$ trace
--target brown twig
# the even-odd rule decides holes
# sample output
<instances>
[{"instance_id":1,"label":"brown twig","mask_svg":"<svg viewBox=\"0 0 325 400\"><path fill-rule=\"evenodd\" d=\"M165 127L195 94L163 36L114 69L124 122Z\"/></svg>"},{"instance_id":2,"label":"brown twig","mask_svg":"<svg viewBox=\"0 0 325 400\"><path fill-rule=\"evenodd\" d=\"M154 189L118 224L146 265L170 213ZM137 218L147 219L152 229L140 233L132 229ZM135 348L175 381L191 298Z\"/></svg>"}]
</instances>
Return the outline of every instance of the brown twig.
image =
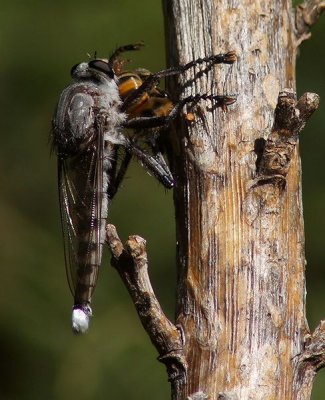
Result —
<instances>
[{"instance_id":1,"label":"brown twig","mask_svg":"<svg viewBox=\"0 0 325 400\"><path fill-rule=\"evenodd\" d=\"M303 41L309 38L311 35L310 31L312 26L317 22L321 14L325 9L325 1L319 0L306 0L301 4L296 7L295 18L296 31L297 43L298 46Z\"/></svg>"},{"instance_id":2,"label":"brown twig","mask_svg":"<svg viewBox=\"0 0 325 400\"><path fill-rule=\"evenodd\" d=\"M273 180L279 180L283 182L288 172L290 166L290 162L298 139L299 134L312 114L319 107L319 96L314 93L304 93L297 102L295 92L289 89L280 92L278 99L278 103L275 110L275 117L272 131L266 141L258 163L258 183Z\"/></svg>"},{"instance_id":3,"label":"brown twig","mask_svg":"<svg viewBox=\"0 0 325 400\"><path fill-rule=\"evenodd\" d=\"M169 378L172 381L183 377L186 369L186 364L182 354L183 346L183 339L181 331L166 317L153 291L148 274L148 266L146 248L146 242L143 238L134 235L129 237L124 247L117 234L115 226L108 224L106 231L106 239L112 253L112 265L116 268L124 283L132 299L137 311L142 324L159 354L159 360L166 365Z\"/></svg>"}]
</instances>

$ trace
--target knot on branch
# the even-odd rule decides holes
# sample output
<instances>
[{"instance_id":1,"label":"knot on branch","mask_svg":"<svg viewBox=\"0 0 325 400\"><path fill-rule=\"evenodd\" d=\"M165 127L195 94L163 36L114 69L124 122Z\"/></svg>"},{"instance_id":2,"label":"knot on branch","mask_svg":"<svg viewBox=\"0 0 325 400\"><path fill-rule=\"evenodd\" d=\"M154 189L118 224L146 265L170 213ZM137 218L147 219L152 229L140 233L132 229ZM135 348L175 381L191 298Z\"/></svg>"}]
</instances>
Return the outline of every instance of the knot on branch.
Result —
<instances>
[{"instance_id":1,"label":"knot on branch","mask_svg":"<svg viewBox=\"0 0 325 400\"><path fill-rule=\"evenodd\" d=\"M320 323L313 333L313 334L309 336L306 340L305 344L305 348L303 352L299 358L300 367L305 368L310 365L316 372L325 366L325 320L320 322Z\"/></svg>"},{"instance_id":2,"label":"knot on branch","mask_svg":"<svg viewBox=\"0 0 325 400\"><path fill-rule=\"evenodd\" d=\"M159 354L158 360L162 362L166 365L169 379L170 382L185 376L186 370L186 363L183 353L183 339L181 331L166 317L156 297L152 288L148 273L148 263L146 249L146 241L142 238L136 235L130 236L124 247L119 238L115 226L108 224L106 230L106 240L112 252L112 265L116 268L132 299L142 324Z\"/></svg>"},{"instance_id":3,"label":"knot on branch","mask_svg":"<svg viewBox=\"0 0 325 400\"><path fill-rule=\"evenodd\" d=\"M129 236L128 240L125 245L126 250L130 254L131 258L135 261L134 266L140 268L144 267L147 263L146 242L146 240L138 236L134 235L130 236Z\"/></svg>"},{"instance_id":4,"label":"knot on branch","mask_svg":"<svg viewBox=\"0 0 325 400\"><path fill-rule=\"evenodd\" d=\"M158 357L158 361L159 361L165 364L167 370L168 380L169 382L173 382L185 379L187 366L186 360L184 356L181 351L176 350L166 354Z\"/></svg>"},{"instance_id":5,"label":"knot on branch","mask_svg":"<svg viewBox=\"0 0 325 400\"><path fill-rule=\"evenodd\" d=\"M197 392L189 396L188 396L186 400L206 400L208 399L208 395L207 395L201 391L199 392Z\"/></svg>"},{"instance_id":6,"label":"knot on branch","mask_svg":"<svg viewBox=\"0 0 325 400\"><path fill-rule=\"evenodd\" d=\"M278 102L275 111L274 123L271 133L267 139L258 161L258 180L260 184L266 181L275 180L285 182L285 178L288 172L293 154L298 140L299 134L312 114L319 107L319 96L314 93L306 93L302 95L300 99L296 102L296 95L294 90L286 89L278 95Z\"/></svg>"},{"instance_id":7,"label":"knot on branch","mask_svg":"<svg viewBox=\"0 0 325 400\"><path fill-rule=\"evenodd\" d=\"M227 393L223 392L225 393L219 393L218 398L217 396L217 400L238 400L238 396L235 394L231 393Z\"/></svg>"},{"instance_id":8,"label":"knot on branch","mask_svg":"<svg viewBox=\"0 0 325 400\"><path fill-rule=\"evenodd\" d=\"M306 0L301 4L296 7L295 18L296 35L297 39L297 46L303 41L307 39L311 36L310 32L311 28L318 20L320 16L325 9L325 1L321 0Z\"/></svg>"}]
</instances>

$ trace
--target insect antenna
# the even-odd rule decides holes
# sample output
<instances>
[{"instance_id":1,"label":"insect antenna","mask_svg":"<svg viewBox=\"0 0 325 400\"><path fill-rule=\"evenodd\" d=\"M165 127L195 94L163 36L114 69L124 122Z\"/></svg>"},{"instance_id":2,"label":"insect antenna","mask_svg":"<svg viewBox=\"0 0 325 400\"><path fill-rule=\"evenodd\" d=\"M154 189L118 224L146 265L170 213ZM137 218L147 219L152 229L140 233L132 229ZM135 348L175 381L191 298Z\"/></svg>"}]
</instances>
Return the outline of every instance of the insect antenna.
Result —
<instances>
[{"instance_id":1,"label":"insect antenna","mask_svg":"<svg viewBox=\"0 0 325 400\"><path fill-rule=\"evenodd\" d=\"M86 53L86 54L88 58L88 59L92 60L93 59L97 59L97 52L95 49L94 54L93 58L90 53Z\"/></svg>"}]
</instances>

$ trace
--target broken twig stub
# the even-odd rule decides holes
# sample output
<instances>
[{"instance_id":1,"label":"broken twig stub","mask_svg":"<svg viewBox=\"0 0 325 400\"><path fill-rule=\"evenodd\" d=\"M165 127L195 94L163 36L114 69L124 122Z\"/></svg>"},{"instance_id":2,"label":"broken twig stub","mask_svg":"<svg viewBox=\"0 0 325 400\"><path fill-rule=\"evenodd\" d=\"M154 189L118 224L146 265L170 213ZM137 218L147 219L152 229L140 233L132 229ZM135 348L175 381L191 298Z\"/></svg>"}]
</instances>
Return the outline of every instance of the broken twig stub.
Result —
<instances>
[{"instance_id":1,"label":"broken twig stub","mask_svg":"<svg viewBox=\"0 0 325 400\"><path fill-rule=\"evenodd\" d=\"M130 235L124 247L118 236L114 226L109 224L106 230L107 234L106 239L112 253L112 264L118 272L132 299L142 324L159 354L158 360L166 364L169 380L174 381L184 377L186 370L186 363L182 353L183 347L183 338L180 329L169 320L164 313L153 291L148 273L148 265L146 249L146 241L142 238L135 235L131 236Z\"/></svg>"},{"instance_id":2,"label":"broken twig stub","mask_svg":"<svg viewBox=\"0 0 325 400\"><path fill-rule=\"evenodd\" d=\"M290 89L286 89L280 92L277 103L272 131L266 141L258 163L258 179L259 183L272 180L284 180L288 172L293 154L301 131L312 114L319 107L319 96L314 93L306 93L302 95L300 99L296 102L296 95L294 91Z\"/></svg>"}]
</instances>

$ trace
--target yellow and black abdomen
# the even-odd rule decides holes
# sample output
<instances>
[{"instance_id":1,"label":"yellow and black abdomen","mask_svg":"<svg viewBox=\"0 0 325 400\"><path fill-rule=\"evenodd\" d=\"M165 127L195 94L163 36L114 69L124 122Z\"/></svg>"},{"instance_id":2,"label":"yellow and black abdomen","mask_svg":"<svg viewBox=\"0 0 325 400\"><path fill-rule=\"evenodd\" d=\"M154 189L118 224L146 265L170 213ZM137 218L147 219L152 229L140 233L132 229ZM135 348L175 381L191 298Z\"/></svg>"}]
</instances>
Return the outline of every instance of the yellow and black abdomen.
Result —
<instances>
[{"instance_id":1,"label":"yellow and black abdomen","mask_svg":"<svg viewBox=\"0 0 325 400\"><path fill-rule=\"evenodd\" d=\"M169 98L167 93L161 89L155 86L147 92L145 92L128 107L126 111L129 118L140 117L153 117L168 116L173 106L172 102ZM130 95L142 85L144 80L150 75L150 72L146 70L142 70L138 73L134 72L124 72L119 77L119 84L118 84L120 96L122 100L126 100Z\"/></svg>"}]
</instances>

